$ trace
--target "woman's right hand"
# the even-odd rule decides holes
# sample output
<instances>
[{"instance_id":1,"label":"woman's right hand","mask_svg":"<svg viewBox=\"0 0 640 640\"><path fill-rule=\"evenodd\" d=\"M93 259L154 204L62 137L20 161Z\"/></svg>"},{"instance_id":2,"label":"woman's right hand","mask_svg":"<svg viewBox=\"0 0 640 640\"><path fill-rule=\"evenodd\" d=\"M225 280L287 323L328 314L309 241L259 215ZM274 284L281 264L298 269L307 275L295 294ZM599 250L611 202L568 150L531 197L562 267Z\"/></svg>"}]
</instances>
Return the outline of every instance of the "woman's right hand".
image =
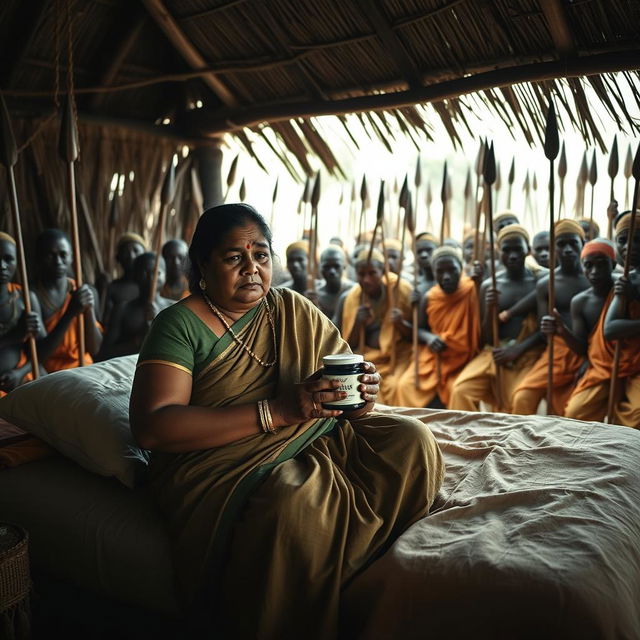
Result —
<instances>
[{"instance_id":1,"label":"woman's right hand","mask_svg":"<svg viewBox=\"0 0 640 640\"><path fill-rule=\"evenodd\" d=\"M303 382L293 385L293 388L288 390L270 402L272 415L276 426L287 426L312 419L336 417L340 416L343 412L339 410L327 410L322 408L321 403L328 403L344 399L347 393L337 390L341 383L337 380L329 381L322 378L322 370L319 370Z\"/></svg>"}]
</instances>

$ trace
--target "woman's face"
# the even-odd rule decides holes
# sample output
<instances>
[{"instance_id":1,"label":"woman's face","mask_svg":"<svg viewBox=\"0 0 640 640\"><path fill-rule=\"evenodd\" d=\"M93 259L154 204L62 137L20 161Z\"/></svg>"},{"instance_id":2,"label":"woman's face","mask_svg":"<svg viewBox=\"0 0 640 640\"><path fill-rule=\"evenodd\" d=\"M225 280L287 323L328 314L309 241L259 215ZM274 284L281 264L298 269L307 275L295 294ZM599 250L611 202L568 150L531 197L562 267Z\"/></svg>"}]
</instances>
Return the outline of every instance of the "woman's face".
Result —
<instances>
[{"instance_id":1,"label":"woman's face","mask_svg":"<svg viewBox=\"0 0 640 640\"><path fill-rule=\"evenodd\" d=\"M272 276L272 259L269 244L256 224L247 225L233 228L224 236L220 244L212 250L208 261L200 265L201 272L207 284L207 293L214 303L224 309L231 311L241 311L250 309L262 300L270 288Z\"/></svg>"}]
</instances>

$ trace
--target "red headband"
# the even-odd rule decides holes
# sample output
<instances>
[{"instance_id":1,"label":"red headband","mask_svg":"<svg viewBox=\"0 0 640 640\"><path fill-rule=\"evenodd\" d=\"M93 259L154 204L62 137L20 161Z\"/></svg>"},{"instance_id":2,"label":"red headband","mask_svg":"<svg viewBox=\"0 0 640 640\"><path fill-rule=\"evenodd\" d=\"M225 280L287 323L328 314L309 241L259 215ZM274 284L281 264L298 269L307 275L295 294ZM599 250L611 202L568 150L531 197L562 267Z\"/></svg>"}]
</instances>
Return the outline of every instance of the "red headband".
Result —
<instances>
[{"instance_id":1,"label":"red headband","mask_svg":"<svg viewBox=\"0 0 640 640\"><path fill-rule=\"evenodd\" d=\"M581 253L581 258L583 259L589 255L597 253L603 254L615 262L616 259L615 250L613 246L607 242L600 240L592 240L585 244Z\"/></svg>"}]
</instances>

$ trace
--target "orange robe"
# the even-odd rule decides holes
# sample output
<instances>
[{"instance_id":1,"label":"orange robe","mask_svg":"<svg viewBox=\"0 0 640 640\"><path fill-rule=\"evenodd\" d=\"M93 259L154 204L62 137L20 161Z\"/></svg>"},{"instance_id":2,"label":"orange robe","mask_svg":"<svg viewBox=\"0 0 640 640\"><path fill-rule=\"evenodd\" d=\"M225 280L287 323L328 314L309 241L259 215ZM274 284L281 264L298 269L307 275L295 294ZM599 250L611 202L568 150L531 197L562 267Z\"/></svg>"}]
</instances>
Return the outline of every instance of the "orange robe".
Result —
<instances>
[{"instance_id":1,"label":"orange robe","mask_svg":"<svg viewBox=\"0 0 640 640\"><path fill-rule=\"evenodd\" d=\"M397 381L397 374L403 371L411 352L411 343L405 339L389 319L389 313L390 309L386 276L383 277L384 296L379 312L380 327L379 342L379 348L374 348L366 345L364 355L365 360L373 362L382 379L378 399L378 403L389 404ZM345 339L350 335L354 325L357 311L361 303L361 287L357 283L348 293L344 303L342 315L342 334ZM410 299L412 287L406 280L400 279L394 303L396 307L401 309L406 320L410 320L412 312ZM393 273L389 273L389 283L392 290L399 277ZM395 343L396 355L396 364L393 368L391 355L393 342Z\"/></svg>"},{"instance_id":2,"label":"orange robe","mask_svg":"<svg viewBox=\"0 0 640 640\"><path fill-rule=\"evenodd\" d=\"M554 336L552 407L546 411L550 414L564 416L564 407L575 386L577 373L585 358L572 351L561 337ZM535 414L540 400L545 396L548 382L549 352L547 346L541 354L537 361L517 387L514 392L512 403L512 410L514 414L527 415Z\"/></svg>"},{"instance_id":3,"label":"orange robe","mask_svg":"<svg viewBox=\"0 0 640 640\"><path fill-rule=\"evenodd\" d=\"M605 303L597 324L592 333L589 341L588 354L589 365L567 402L566 416L577 419L602 421L606 416L615 349L615 343L607 342L604 335L604 324L607 311L613 299L612 291ZM639 428L640 399L637 395L640 375L640 336L621 340L620 356L617 380L618 399L614 405L614 421L618 424ZM634 319L640 318L640 302L632 301L629 306L629 318Z\"/></svg>"},{"instance_id":4,"label":"orange robe","mask_svg":"<svg viewBox=\"0 0 640 640\"><path fill-rule=\"evenodd\" d=\"M451 388L457 376L467 363L478 354L480 335L480 316L478 299L474 282L466 276L462 276L457 291L447 295L438 284L433 287L427 292L427 314L430 330L437 335L447 344L447 348L440 354L435 354L425 345L418 345L419 370L418 389L415 385L414 370L414 355L400 378L396 388L393 404L398 406L415 407L426 407L437 394L445 405L449 404Z\"/></svg>"},{"instance_id":5,"label":"orange robe","mask_svg":"<svg viewBox=\"0 0 640 640\"><path fill-rule=\"evenodd\" d=\"M72 368L79 366L78 318L74 318L68 328L57 348L53 353L43 364L48 373L60 370ZM71 293L68 293L61 307L45 320L46 333L50 333L58 323L68 308L71 298ZM84 360L84 364L87 365L94 363L92 357L85 349ZM75 281L69 279L72 291L76 286Z\"/></svg>"},{"instance_id":6,"label":"orange robe","mask_svg":"<svg viewBox=\"0 0 640 640\"><path fill-rule=\"evenodd\" d=\"M7 284L8 292L12 295L15 291L20 297L22 294L22 288L19 284L11 282ZM19 369L27 363L27 357L26 352L23 348L20 357L14 369ZM33 379L32 372L28 372L21 380L20 384ZM7 395L7 392L0 390L0 397L3 397Z\"/></svg>"}]
</instances>

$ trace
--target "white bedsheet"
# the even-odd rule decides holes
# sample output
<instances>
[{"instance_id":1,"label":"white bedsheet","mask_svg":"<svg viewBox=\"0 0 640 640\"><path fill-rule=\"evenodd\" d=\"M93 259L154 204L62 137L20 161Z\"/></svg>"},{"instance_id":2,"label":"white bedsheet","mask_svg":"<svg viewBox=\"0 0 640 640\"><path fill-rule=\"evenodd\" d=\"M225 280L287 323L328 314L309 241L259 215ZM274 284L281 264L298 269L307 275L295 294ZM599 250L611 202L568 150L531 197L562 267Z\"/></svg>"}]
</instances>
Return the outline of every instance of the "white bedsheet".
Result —
<instances>
[{"instance_id":1,"label":"white bedsheet","mask_svg":"<svg viewBox=\"0 0 640 640\"><path fill-rule=\"evenodd\" d=\"M344 603L345 637L373 639L454 638L640 638L640 432L628 428L556 418L405 409L393 411L416 416L428 424L440 444L447 463L445 481L432 513L405 532L383 556L346 588Z\"/></svg>"}]
</instances>

